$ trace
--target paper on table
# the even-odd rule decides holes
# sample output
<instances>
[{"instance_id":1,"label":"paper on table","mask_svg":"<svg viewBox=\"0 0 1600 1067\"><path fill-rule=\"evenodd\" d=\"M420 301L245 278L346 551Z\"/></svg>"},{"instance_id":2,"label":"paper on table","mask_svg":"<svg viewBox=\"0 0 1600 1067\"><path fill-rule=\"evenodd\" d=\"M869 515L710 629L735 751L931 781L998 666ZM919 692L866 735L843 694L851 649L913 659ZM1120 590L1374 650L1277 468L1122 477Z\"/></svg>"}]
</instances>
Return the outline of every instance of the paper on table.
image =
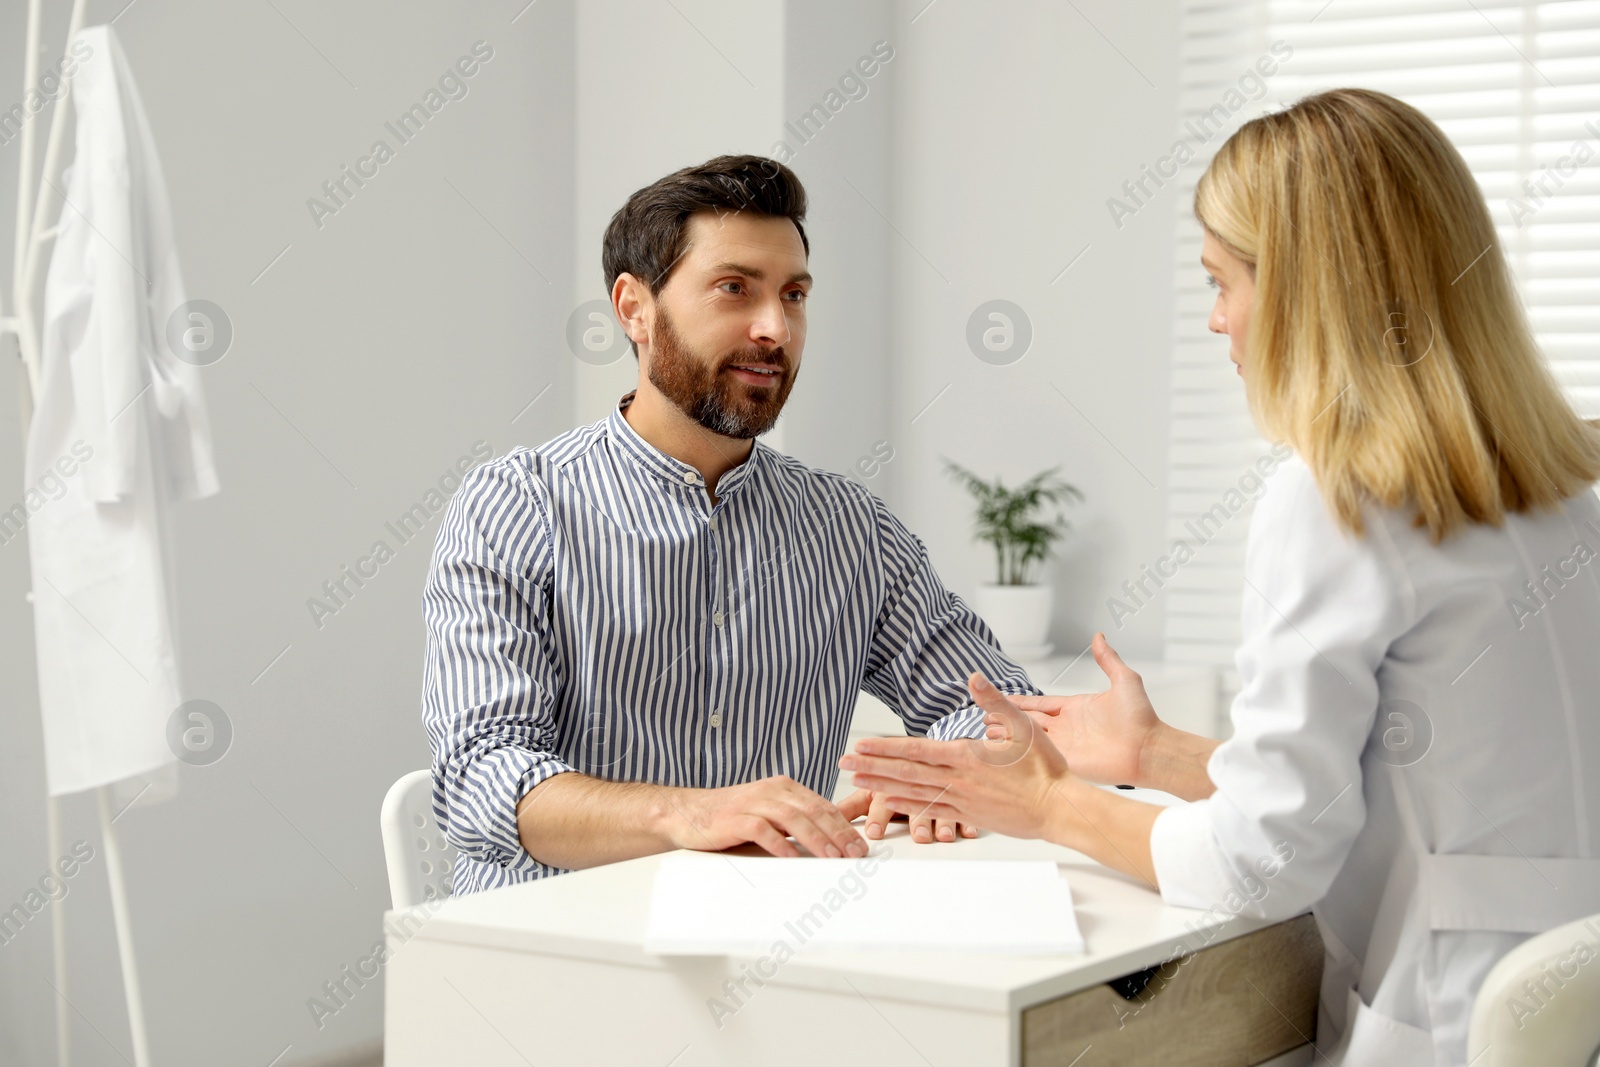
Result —
<instances>
[{"instance_id":1,"label":"paper on table","mask_svg":"<svg viewBox=\"0 0 1600 1067\"><path fill-rule=\"evenodd\" d=\"M1081 954L1084 950L1068 884L1051 861L771 858L704 854L673 854L663 858L655 879L644 949L658 955L764 955L783 942L796 954L818 950L936 951L1028 955Z\"/></svg>"}]
</instances>

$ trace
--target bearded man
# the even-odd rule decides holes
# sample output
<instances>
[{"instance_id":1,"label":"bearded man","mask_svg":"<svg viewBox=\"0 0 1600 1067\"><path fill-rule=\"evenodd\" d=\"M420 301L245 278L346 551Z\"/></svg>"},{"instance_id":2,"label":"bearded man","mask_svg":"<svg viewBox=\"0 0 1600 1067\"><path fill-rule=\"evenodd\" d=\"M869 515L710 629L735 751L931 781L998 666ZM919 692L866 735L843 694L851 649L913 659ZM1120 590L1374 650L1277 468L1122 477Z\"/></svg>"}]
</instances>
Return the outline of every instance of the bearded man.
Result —
<instances>
[{"instance_id":1,"label":"bearded man","mask_svg":"<svg viewBox=\"0 0 1600 1067\"><path fill-rule=\"evenodd\" d=\"M976 669L1007 694L1038 694L976 614L937 579L923 544L866 488L835 473L811 469L755 440L776 422L800 370L811 289L803 187L789 168L760 156L722 156L667 176L633 194L606 228L602 257L614 311L638 358L638 383L603 420L483 464L466 475L441 524L422 602L428 635L422 715L433 752L433 809L445 835L459 851L451 883L457 895L676 848L718 850L752 842L774 855L862 856L869 846L851 822L864 816L866 837L880 838L891 813L868 792L830 803L857 696L864 689L895 710L911 735L943 739L984 735L965 680ZM914 816L916 841L950 840L973 829Z\"/></svg>"}]
</instances>

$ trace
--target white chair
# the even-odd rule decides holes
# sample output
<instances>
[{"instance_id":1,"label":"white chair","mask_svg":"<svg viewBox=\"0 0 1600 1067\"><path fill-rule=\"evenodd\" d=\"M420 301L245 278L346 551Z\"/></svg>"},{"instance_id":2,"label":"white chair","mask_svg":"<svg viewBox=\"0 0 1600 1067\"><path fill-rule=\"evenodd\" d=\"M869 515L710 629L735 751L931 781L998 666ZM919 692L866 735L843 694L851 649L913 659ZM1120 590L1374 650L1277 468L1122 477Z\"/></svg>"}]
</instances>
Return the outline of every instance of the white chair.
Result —
<instances>
[{"instance_id":1,"label":"white chair","mask_svg":"<svg viewBox=\"0 0 1600 1067\"><path fill-rule=\"evenodd\" d=\"M447 897L452 893L451 877L457 849L448 842L438 827L431 809L432 773L425 769L408 773L395 782L388 791L382 804L380 820L393 908L400 909Z\"/></svg>"},{"instance_id":2,"label":"white chair","mask_svg":"<svg viewBox=\"0 0 1600 1067\"><path fill-rule=\"evenodd\" d=\"M1587 1067L1600 1062L1600 945L1600 914L1563 925L1528 939L1500 959L1487 975L1476 999L1469 1028L1468 1061L1475 1067ZM1573 951L1582 942L1588 949ZM1543 989L1536 998L1529 991Z\"/></svg>"}]
</instances>

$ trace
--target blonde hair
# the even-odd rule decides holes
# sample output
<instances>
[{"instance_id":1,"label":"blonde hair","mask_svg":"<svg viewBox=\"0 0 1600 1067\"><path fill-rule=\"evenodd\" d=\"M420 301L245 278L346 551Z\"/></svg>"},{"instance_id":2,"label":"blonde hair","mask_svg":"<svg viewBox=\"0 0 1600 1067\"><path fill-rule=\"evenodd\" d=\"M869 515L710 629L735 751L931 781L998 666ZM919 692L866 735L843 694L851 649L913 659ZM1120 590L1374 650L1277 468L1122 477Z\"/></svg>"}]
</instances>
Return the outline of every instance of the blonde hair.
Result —
<instances>
[{"instance_id":1,"label":"blonde hair","mask_svg":"<svg viewBox=\"0 0 1600 1067\"><path fill-rule=\"evenodd\" d=\"M1195 212L1204 227L1253 268L1256 291L1244 356L1247 399L1259 428L1293 446L1310 467L1332 512L1343 526L1360 536L1363 501L1410 507L1436 543L1467 523L1501 524L1504 514L1554 506L1600 478L1600 429L1580 419L1568 403L1535 344L1483 198L1464 160L1436 125L1414 107L1379 92L1344 88L1307 97L1286 110L1250 120L1224 144L1196 186Z\"/></svg>"}]
</instances>

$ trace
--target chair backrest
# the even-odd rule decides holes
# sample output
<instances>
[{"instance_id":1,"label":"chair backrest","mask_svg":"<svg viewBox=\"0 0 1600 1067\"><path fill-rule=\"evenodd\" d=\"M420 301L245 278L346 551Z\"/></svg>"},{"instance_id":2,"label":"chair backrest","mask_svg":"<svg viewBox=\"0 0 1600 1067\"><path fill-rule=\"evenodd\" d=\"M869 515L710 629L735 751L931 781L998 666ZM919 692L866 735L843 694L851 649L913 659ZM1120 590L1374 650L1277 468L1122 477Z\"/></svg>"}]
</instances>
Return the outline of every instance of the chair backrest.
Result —
<instances>
[{"instance_id":1,"label":"chair backrest","mask_svg":"<svg viewBox=\"0 0 1600 1067\"><path fill-rule=\"evenodd\" d=\"M1490 970L1476 998L1469 1028L1468 1059L1475 1067L1587 1067L1600 1061L1600 970L1600 918L1600 913L1553 929L1528 939L1505 955Z\"/></svg>"},{"instance_id":2,"label":"chair backrest","mask_svg":"<svg viewBox=\"0 0 1600 1067\"><path fill-rule=\"evenodd\" d=\"M432 772L425 769L405 774L389 788L382 805L380 820L393 908L400 909L449 896L452 891L451 877L457 849L448 843L435 821L431 808Z\"/></svg>"}]
</instances>

